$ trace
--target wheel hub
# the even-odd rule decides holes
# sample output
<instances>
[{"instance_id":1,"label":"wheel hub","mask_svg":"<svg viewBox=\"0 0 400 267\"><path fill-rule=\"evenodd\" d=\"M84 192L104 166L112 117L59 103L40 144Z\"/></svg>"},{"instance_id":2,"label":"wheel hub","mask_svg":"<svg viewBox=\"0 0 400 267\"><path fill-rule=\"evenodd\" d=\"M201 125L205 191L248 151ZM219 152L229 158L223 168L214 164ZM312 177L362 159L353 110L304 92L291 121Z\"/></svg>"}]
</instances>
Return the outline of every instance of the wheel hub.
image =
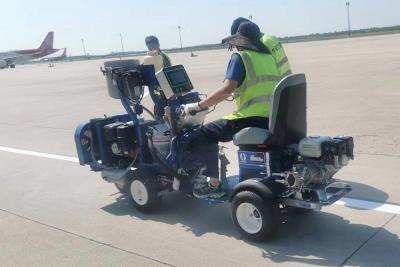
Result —
<instances>
[{"instance_id":1,"label":"wheel hub","mask_svg":"<svg viewBox=\"0 0 400 267\"><path fill-rule=\"evenodd\" d=\"M249 203L241 203L237 208L236 212L236 216L239 226L245 231L250 234L254 234L259 232L261 230L262 226L262 218L261 214L257 208L253 204Z\"/></svg>"},{"instance_id":2,"label":"wheel hub","mask_svg":"<svg viewBox=\"0 0 400 267\"><path fill-rule=\"evenodd\" d=\"M148 194L147 190L145 186L142 182L138 180L134 180L131 185L131 192L133 199L137 204L141 205L145 205L148 201Z\"/></svg>"}]
</instances>

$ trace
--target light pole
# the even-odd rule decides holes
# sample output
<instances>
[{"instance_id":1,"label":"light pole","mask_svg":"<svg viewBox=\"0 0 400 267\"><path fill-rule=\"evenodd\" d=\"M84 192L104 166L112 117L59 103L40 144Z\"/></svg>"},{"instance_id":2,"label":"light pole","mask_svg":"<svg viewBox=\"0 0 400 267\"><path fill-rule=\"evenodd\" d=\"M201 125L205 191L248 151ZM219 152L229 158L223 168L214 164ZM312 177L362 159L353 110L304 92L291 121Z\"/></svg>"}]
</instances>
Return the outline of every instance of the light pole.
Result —
<instances>
[{"instance_id":1,"label":"light pole","mask_svg":"<svg viewBox=\"0 0 400 267\"><path fill-rule=\"evenodd\" d=\"M85 39L81 38L82 45L85 58L87 56L86 51L84 40Z\"/></svg>"},{"instance_id":2,"label":"light pole","mask_svg":"<svg viewBox=\"0 0 400 267\"><path fill-rule=\"evenodd\" d=\"M122 33L120 33L120 38L122 53L121 53L123 56L124 52L124 47ZM121 56L120 57L121 59Z\"/></svg>"},{"instance_id":3,"label":"light pole","mask_svg":"<svg viewBox=\"0 0 400 267\"><path fill-rule=\"evenodd\" d=\"M181 30L181 26L178 26L179 35L180 41L180 46L182 50L183 47L182 43Z\"/></svg>"},{"instance_id":4,"label":"light pole","mask_svg":"<svg viewBox=\"0 0 400 267\"><path fill-rule=\"evenodd\" d=\"M350 1L348 1L346 2L348 17L348 37L350 38L351 33L350 20Z\"/></svg>"}]
</instances>

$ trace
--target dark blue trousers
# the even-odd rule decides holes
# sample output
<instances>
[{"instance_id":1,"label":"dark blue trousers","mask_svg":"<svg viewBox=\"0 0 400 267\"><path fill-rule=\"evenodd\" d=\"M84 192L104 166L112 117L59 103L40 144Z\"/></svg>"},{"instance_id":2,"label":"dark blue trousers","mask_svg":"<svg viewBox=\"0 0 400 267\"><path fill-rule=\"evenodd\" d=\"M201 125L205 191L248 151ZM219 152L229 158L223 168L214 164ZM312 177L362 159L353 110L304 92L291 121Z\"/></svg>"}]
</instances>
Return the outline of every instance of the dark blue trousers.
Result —
<instances>
[{"instance_id":1,"label":"dark blue trousers","mask_svg":"<svg viewBox=\"0 0 400 267\"><path fill-rule=\"evenodd\" d=\"M193 141L192 146L193 151L197 152L204 161L206 165L206 169L203 174L209 177L215 178L219 178L219 164L218 153L219 151L218 142L229 142L233 140L233 136L241 130L248 127L255 127L268 129L268 118L258 117L250 117L248 118L232 120L220 119L206 124L202 126L199 136Z\"/></svg>"}]
</instances>

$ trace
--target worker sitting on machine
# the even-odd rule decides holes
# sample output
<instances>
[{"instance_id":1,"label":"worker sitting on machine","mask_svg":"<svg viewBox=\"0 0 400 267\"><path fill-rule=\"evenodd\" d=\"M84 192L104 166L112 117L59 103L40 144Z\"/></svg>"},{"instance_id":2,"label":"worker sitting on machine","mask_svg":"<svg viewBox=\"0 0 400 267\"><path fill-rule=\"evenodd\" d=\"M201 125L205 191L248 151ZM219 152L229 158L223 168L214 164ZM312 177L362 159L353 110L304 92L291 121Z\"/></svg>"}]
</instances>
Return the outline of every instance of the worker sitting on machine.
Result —
<instances>
[{"instance_id":1,"label":"worker sitting on machine","mask_svg":"<svg viewBox=\"0 0 400 267\"><path fill-rule=\"evenodd\" d=\"M191 113L201 111L215 105L229 97L233 94L237 109L227 117L208 123L203 126L199 137L193 145L195 150L202 156L206 162L206 169L203 173L204 177L204 181L199 181L199 184L194 191L195 196L201 198L217 198L222 197L225 193L221 187L219 178L218 161L218 142L227 142L232 141L234 135L241 130L248 127L268 128L268 122L271 92L281 79L280 72L276 62L269 49L260 41L262 34L258 26L251 22L244 22L240 24L236 33L222 40L222 43L227 43L232 47L237 48L238 52L233 54L229 62L225 80L222 87L205 99L197 103L187 104L185 108L187 112ZM207 177L210 181L206 182Z\"/></svg>"}]
</instances>

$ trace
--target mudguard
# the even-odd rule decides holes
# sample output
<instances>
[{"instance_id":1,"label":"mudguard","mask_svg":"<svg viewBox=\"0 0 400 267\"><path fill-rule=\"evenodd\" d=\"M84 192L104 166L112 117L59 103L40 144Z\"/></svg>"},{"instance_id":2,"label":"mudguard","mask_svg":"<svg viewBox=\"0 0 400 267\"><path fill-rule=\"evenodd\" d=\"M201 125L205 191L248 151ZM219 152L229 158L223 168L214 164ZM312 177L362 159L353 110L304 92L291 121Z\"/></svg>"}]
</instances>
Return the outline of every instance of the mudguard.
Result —
<instances>
[{"instance_id":1,"label":"mudguard","mask_svg":"<svg viewBox=\"0 0 400 267\"><path fill-rule=\"evenodd\" d=\"M283 185L276 182L273 176L261 179L258 178L248 179L236 185L231 194L229 199L230 203L238 192L245 191L250 191L256 193L265 200L273 199L277 198L279 194L283 192L285 189Z\"/></svg>"},{"instance_id":2,"label":"mudguard","mask_svg":"<svg viewBox=\"0 0 400 267\"><path fill-rule=\"evenodd\" d=\"M84 122L86 123L82 123L76 128L74 138L75 136L75 143L80 165L84 165L88 164L93 161L92 158L90 151L91 129L91 123L89 122Z\"/></svg>"}]
</instances>

